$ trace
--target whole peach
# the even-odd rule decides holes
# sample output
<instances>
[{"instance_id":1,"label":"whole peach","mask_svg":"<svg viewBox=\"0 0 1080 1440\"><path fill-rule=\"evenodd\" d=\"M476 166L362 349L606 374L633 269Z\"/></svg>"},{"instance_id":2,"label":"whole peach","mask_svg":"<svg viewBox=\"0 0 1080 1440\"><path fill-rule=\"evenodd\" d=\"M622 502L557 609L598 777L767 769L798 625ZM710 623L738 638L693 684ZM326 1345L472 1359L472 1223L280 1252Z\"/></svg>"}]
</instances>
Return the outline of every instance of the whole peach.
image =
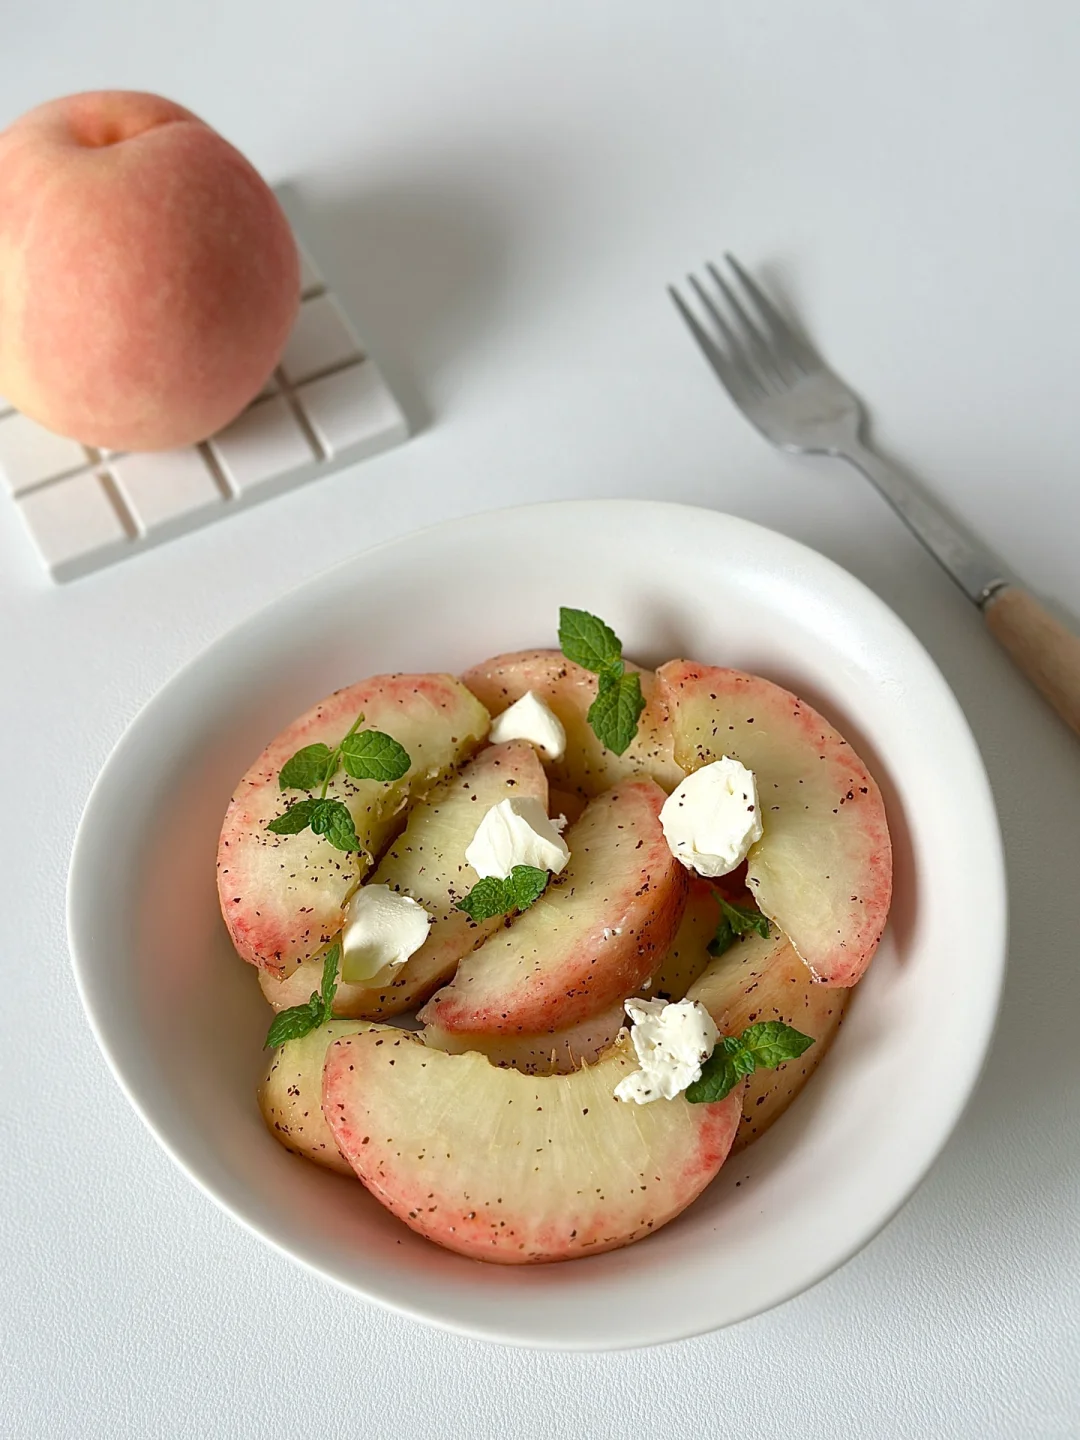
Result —
<instances>
[{"instance_id":1,"label":"whole peach","mask_svg":"<svg viewBox=\"0 0 1080 1440\"><path fill-rule=\"evenodd\" d=\"M257 393L278 361L299 305L299 266L293 234L274 194L242 155L196 116L164 98L136 92L90 92L57 100L28 112L0 135L0 395L45 426L89 445L120 450L172 448L201 440L235 417Z\"/></svg>"}]
</instances>

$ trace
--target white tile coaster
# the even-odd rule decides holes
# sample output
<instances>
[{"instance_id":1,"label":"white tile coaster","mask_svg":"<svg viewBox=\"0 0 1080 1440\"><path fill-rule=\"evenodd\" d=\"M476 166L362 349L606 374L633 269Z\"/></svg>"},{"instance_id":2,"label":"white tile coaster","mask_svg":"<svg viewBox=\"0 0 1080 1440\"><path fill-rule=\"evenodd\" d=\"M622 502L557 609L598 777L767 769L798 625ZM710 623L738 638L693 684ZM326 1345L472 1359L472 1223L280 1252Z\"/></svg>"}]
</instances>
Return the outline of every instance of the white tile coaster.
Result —
<instances>
[{"instance_id":1,"label":"white tile coaster","mask_svg":"<svg viewBox=\"0 0 1080 1440\"><path fill-rule=\"evenodd\" d=\"M112 499L98 474L90 471L35 490L21 498L20 508L47 566L56 580L72 579L120 556L131 546L128 532Z\"/></svg>"},{"instance_id":2,"label":"white tile coaster","mask_svg":"<svg viewBox=\"0 0 1080 1440\"><path fill-rule=\"evenodd\" d=\"M282 357L281 368L288 382L296 384L351 361L361 358L360 347L335 299L329 294L324 293L303 303Z\"/></svg>"},{"instance_id":3,"label":"white tile coaster","mask_svg":"<svg viewBox=\"0 0 1080 1440\"><path fill-rule=\"evenodd\" d=\"M323 287L323 277L303 244L298 241L298 248L300 264L300 281L301 295L306 296Z\"/></svg>"},{"instance_id":4,"label":"white tile coaster","mask_svg":"<svg viewBox=\"0 0 1080 1440\"><path fill-rule=\"evenodd\" d=\"M22 414L12 411L0 419L0 477L11 494L19 496L37 485L68 473L87 468L90 458L82 445L54 434Z\"/></svg>"},{"instance_id":5,"label":"white tile coaster","mask_svg":"<svg viewBox=\"0 0 1080 1440\"><path fill-rule=\"evenodd\" d=\"M186 529L187 519L206 509L214 509L225 504L225 497L221 487L200 450L193 447L174 451L149 454L129 454L110 461L108 467L142 534L148 534L169 526Z\"/></svg>"},{"instance_id":6,"label":"white tile coaster","mask_svg":"<svg viewBox=\"0 0 1080 1440\"><path fill-rule=\"evenodd\" d=\"M99 452L54 435L0 401L0 497L9 492L45 568L55 581L69 580L170 539L403 442L408 434L406 421L373 360L367 358L354 324L306 244L300 244L302 305L279 368L246 412L202 446L151 455Z\"/></svg>"},{"instance_id":7,"label":"white tile coaster","mask_svg":"<svg viewBox=\"0 0 1080 1440\"><path fill-rule=\"evenodd\" d=\"M402 416L373 363L366 361L300 387L296 393L314 433L328 455L333 457L356 451L373 440L381 441L389 435L403 441L407 434Z\"/></svg>"},{"instance_id":8,"label":"white tile coaster","mask_svg":"<svg viewBox=\"0 0 1080 1440\"><path fill-rule=\"evenodd\" d=\"M282 396L257 403L209 442L212 450L228 482L236 494L243 495L314 461L316 456L287 400Z\"/></svg>"}]
</instances>

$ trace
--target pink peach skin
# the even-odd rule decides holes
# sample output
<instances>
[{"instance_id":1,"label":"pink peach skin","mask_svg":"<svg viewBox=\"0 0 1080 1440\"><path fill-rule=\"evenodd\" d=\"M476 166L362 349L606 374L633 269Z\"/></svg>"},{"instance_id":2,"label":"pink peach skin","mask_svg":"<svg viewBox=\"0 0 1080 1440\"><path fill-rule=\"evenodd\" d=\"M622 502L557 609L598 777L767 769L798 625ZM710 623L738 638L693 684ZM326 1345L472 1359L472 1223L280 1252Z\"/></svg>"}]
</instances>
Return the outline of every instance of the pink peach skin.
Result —
<instances>
[{"instance_id":1,"label":"pink peach skin","mask_svg":"<svg viewBox=\"0 0 1080 1440\"><path fill-rule=\"evenodd\" d=\"M274 194L242 155L195 115L167 99L134 91L90 92L53 101L28 112L0 135L0 393L43 426L89 445L120 450L173 448L200 441L232 420L258 392L278 361L299 307L299 265L293 234Z\"/></svg>"},{"instance_id":2,"label":"pink peach skin","mask_svg":"<svg viewBox=\"0 0 1080 1440\"><path fill-rule=\"evenodd\" d=\"M417 1035L377 1025L364 1033L340 1038L329 1046L323 1072L322 1113L336 1144L371 1194L415 1231L447 1249L478 1260L512 1266L569 1260L618 1248L654 1233L692 1203L717 1174L729 1153L742 1111L742 1082L723 1101L691 1105L683 1097L641 1106L617 1100L614 1088L638 1065L627 1040L617 1041L595 1064L566 1075L534 1076L496 1067L476 1052L452 1055L426 1047Z\"/></svg>"}]
</instances>

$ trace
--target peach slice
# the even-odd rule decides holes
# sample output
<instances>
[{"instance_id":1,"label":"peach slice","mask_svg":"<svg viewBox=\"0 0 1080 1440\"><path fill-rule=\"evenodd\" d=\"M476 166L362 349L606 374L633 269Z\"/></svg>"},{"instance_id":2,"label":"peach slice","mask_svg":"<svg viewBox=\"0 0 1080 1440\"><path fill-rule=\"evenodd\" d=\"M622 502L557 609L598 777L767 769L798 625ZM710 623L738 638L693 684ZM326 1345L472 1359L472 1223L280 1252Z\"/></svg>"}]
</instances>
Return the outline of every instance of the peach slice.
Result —
<instances>
[{"instance_id":1,"label":"peach slice","mask_svg":"<svg viewBox=\"0 0 1080 1440\"><path fill-rule=\"evenodd\" d=\"M379 675L338 691L301 716L270 743L239 782L225 816L218 849L218 886L221 909L234 944L242 958L281 978L298 963L315 955L341 928L343 906L379 852L401 827L400 814L413 798L424 793L479 746L491 723L486 711L462 684L449 675ZM293 835L275 835L266 825L301 794L281 791L277 780L281 767L298 749L319 741L336 745L362 710L366 727L388 732L406 749L413 763L398 782L354 781L341 770L330 783L329 795L344 802L351 812L363 854L345 853L309 830Z\"/></svg>"},{"instance_id":2,"label":"peach slice","mask_svg":"<svg viewBox=\"0 0 1080 1440\"><path fill-rule=\"evenodd\" d=\"M814 1044L800 1058L786 1062L773 1070L759 1070L748 1078L742 1104L742 1118L733 1148L739 1151L763 1134L797 1097L825 1055L838 1029L851 991L817 984L788 940L771 927L768 939L751 933L714 960L688 990L687 998L704 1004L722 1033L736 1035L757 1021L781 1021L816 1039Z\"/></svg>"},{"instance_id":3,"label":"peach slice","mask_svg":"<svg viewBox=\"0 0 1080 1440\"><path fill-rule=\"evenodd\" d=\"M565 1076L532 1077L493 1066L479 1053L451 1055L427 1048L415 1034L386 1030L343 1038L330 1046L324 1071L323 1110L336 1143L372 1194L415 1231L462 1255L497 1263L522 1264L569 1259L621 1247L660 1228L689 1205L717 1173L728 1153L741 1114L741 1088L716 1104L691 1105L682 1097L641 1107L615 1100L615 1085L637 1062L626 1040L611 1048L598 1064Z\"/></svg>"},{"instance_id":4,"label":"peach slice","mask_svg":"<svg viewBox=\"0 0 1080 1440\"><path fill-rule=\"evenodd\" d=\"M426 1045L455 1054L476 1051L486 1056L492 1064L530 1074L564 1074L594 1062L615 1040L621 1028L628 1024L623 1003L619 1002L570 1028L512 1035L449 1031L428 1025L422 1033ZM712 887L706 881L691 878L686 906L682 920L658 969L639 987L641 996L679 1001L712 960L706 948L716 933L719 911Z\"/></svg>"},{"instance_id":5,"label":"peach slice","mask_svg":"<svg viewBox=\"0 0 1080 1440\"><path fill-rule=\"evenodd\" d=\"M477 924L455 906L479 879L464 859L464 852L486 810L508 796L533 796L547 807L547 779L532 747L522 741L484 748L459 774L449 777L411 808L405 829L380 861L369 882L383 884L420 902L433 917L425 944L402 966L384 972L363 984L340 982L334 1000L334 1014L375 1019L396 1015L424 1001L452 976L460 958L505 924L503 916ZM321 984L321 959L304 961L285 981L260 972L263 993L276 1010L302 1003Z\"/></svg>"},{"instance_id":6,"label":"peach slice","mask_svg":"<svg viewBox=\"0 0 1080 1440\"><path fill-rule=\"evenodd\" d=\"M579 1024L561 1030L509 1035L446 1031L435 1026L425 1027L422 1037L427 1046L453 1054L462 1054L474 1051L485 1056L492 1065L514 1069L530 1075L566 1074L597 1061L602 1053L614 1042L627 1020L621 1001Z\"/></svg>"},{"instance_id":7,"label":"peach slice","mask_svg":"<svg viewBox=\"0 0 1080 1440\"><path fill-rule=\"evenodd\" d=\"M669 793L684 779L684 772L676 765L666 711L652 671L639 670L646 707L639 721L638 734L621 757L603 747L585 718L599 688L597 676L567 659L556 649L503 654L480 664L464 674L462 680L494 717L531 690L554 711L566 730L567 748L562 761L544 761L553 787L593 798L624 779L647 775Z\"/></svg>"},{"instance_id":8,"label":"peach slice","mask_svg":"<svg viewBox=\"0 0 1080 1440\"><path fill-rule=\"evenodd\" d=\"M788 691L760 677L734 670L675 660L658 671L659 689L671 716L676 759L690 772L728 754L755 772L765 834L749 852L747 882L761 910L784 931L817 980L836 987L856 984L872 958L887 919L892 887L891 845L882 797L875 781L847 742L817 711Z\"/></svg>"},{"instance_id":9,"label":"peach slice","mask_svg":"<svg viewBox=\"0 0 1080 1440\"><path fill-rule=\"evenodd\" d=\"M687 885L686 872L671 855L658 820L665 793L651 780L625 781L592 802L565 837L572 856L566 868L532 907L462 960L454 980L429 1001L419 1018L444 1030L508 1034L563 1029L587 1019L635 991L648 976L677 929L684 908Z\"/></svg>"},{"instance_id":10,"label":"peach slice","mask_svg":"<svg viewBox=\"0 0 1080 1440\"><path fill-rule=\"evenodd\" d=\"M678 929L666 953L646 984L640 987L641 996L678 1002L685 997L688 989L709 965L711 958L707 948L718 928L720 912L713 888L708 882L691 875L686 906Z\"/></svg>"},{"instance_id":11,"label":"peach slice","mask_svg":"<svg viewBox=\"0 0 1080 1440\"><path fill-rule=\"evenodd\" d=\"M337 1039L367 1030L369 1026L361 1022L346 1020L332 1020L304 1036L287 1042L275 1050L258 1090L258 1103L268 1130L286 1149L315 1163L351 1177L356 1173L338 1149L321 1110L322 1075L328 1047Z\"/></svg>"}]
</instances>

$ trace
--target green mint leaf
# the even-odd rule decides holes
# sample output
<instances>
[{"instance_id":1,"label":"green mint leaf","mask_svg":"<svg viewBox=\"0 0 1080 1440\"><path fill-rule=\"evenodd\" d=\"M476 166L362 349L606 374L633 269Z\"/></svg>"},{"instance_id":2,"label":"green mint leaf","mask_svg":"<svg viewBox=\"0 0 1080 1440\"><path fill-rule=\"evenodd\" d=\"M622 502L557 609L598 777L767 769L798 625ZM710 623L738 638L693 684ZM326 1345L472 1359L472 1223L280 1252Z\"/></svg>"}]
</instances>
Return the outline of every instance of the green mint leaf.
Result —
<instances>
[{"instance_id":1,"label":"green mint leaf","mask_svg":"<svg viewBox=\"0 0 1080 1440\"><path fill-rule=\"evenodd\" d=\"M560 607L559 638L560 647L566 658L590 670L598 673L615 666L621 666L622 644L608 625L597 617L585 611Z\"/></svg>"},{"instance_id":2,"label":"green mint leaf","mask_svg":"<svg viewBox=\"0 0 1080 1440\"><path fill-rule=\"evenodd\" d=\"M700 1077L686 1088L685 1094L689 1103L710 1103L724 1099L741 1079L759 1069L772 1069L790 1059L797 1058L814 1043L814 1039L781 1022L758 1022L749 1027L738 1037L723 1037L703 1066Z\"/></svg>"},{"instance_id":3,"label":"green mint leaf","mask_svg":"<svg viewBox=\"0 0 1080 1440\"><path fill-rule=\"evenodd\" d=\"M769 934L769 920L754 906L744 907L730 903L721 896L717 896L721 911L721 917L716 934L707 947L709 953L717 958L728 950L736 938L754 932L767 939Z\"/></svg>"},{"instance_id":4,"label":"green mint leaf","mask_svg":"<svg viewBox=\"0 0 1080 1440\"><path fill-rule=\"evenodd\" d=\"M640 716L645 706L638 673L614 675L611 671L602 671L598 694L588 711L587 720L597 737L606 748L619 755L623 754L636 735Z\"/></svg>"},{"instance_id":5,"label":"green mint leaf","mask_svg":"<svg viewBox=\"0 0 1080 1440\"><path fill-rule=\"evenodd\" d=\"M689 1103L711 1103L725 1099L746 1072L736 1067L735 1056L740 1047L738 1040L733 1037L723 1037L717 1044L708 1060L704 1062L699 1079L691 1083L684 1093Z\"/></svg>"},{"instance_id":6,"label":"green mint leaf","mask_svg":"<svg viewBox=\"0 0 1080 1440\"><path fill-rule=\"evenodd\" d=\"M747 1028L739 1038L743 1051L753 1057L755 1069L772 1069L790 1059L798 1058L814 1043L814 1039L779 1021L757 1023Z\"/></svg>"},{"instance_id":7,"label":"green mint leaf","mask_svg":"<svg viewBox=\"0 0 1080 1440\"><path fill-rule=\"evenodd\" d=\"M404 748L389 735L374 729L347 735L340 746L345 771L354 779L370 779L387 782L394 781L405 775L411 766L410 756Z\"/></svg>"},{"instance_id":8,"label":"green mint leaf","mask_svg":"<svg viewBox=\"0 0 1080 1440\"><path fill-rule=\"evenodd\" d=\"M338 969L341 956L341 945L336 942L328 948L324 958L321 992L322 1024L331 1017L333 1002L336 993Z\"/></svg>"},{"instance_id":9,"label":"green mint leaf","mask_svg":"<svg viewBox=\"0 0 1080 1440\"><path fill-rule=\"evenodd\" d=\"M286 835L298 833L307 828L311 821L312 814L318 802L310 798L293 803L283 814L268 822L267 828L274 833Z\"/></svg>"},{"instance_id":10,"label":"green mint leaf","mask_svg":"<svg viewBox=\"0 0 1080 1440\"><path fill-rule=\"evenodd\" d=\"M333 758L333 752L321 741L299 749L285 764L279 774L279 785L282 790L289 789L310 790L322 784L327 777Z\"/></svg>"},{"instance_id":11,"label":"green mint leaf","mask_svg":"<svg viewBox=\"0 0 1080 1440\"><path fill-rule=\"evenodd\" d=\"M549 871L526 865L513 866L509 879L505 882L508 886L513 908L519 911L524 911L533 905L544 892L549 882L550 876Z\"/></svg>"},{"instance_id":12,"label":"green mint leaf","mask_svg":"<svg viewBox=\"0 0 1080 1440\"><path fill-rule=\"evenodd\" d=\"M309 822L313 832L326 837L337 849L348 852L358 851L360 847L351 815L345 804L338 800L321 799L313 802Z\"/></svg>"},{"instance_id":13,"label":"green mint leaf","mask_svg":"<svg viewBox=\"0 0 1080 1440\"><path fill-rule=\"evenodd\" d=\"M508 881L499 877L484 877L456 904L456 908L466 913L473 921L478 923L505 913L512 907L508 889Z\"/></svg>"},{"instance_id":14,"label":"green mint leaf","mask_svg":"<svg viewBox=\"0 0 1080 1440\"><path fill-rule=\"evenodd\" d=\"M279 1012L270 1026L264 1044L264 1048L276 1048L290 1040L300 1038L308 1034L322 1022L323 999L314 991L308 1002Z\"/></svg>"},{"instance_id":15,"label":"green mint leaf","mask_svg":"<svg viewBox=\"0 0 1080 1440\"><path fill-rule=\"evenodd\" d=\"M737 938L735 932L727 918L721 912L721 918L716 932L713 938L706 947L709 954L715 958L721 957L728 950Z\"/></svg>"},{"instance_id":16,"label":"green mint leaf","mask_svg":"<svg viewBox=\"0 0 1080 1440\"><path fill-rule=\"evenodd\" d=\"M522 911L529 908L545 890L549 880L549 872L529 865L514 866L508 878L483 877L455 907L464 911L475 923L506 914L513 910Z\"/></svg>"}]
</instances>

